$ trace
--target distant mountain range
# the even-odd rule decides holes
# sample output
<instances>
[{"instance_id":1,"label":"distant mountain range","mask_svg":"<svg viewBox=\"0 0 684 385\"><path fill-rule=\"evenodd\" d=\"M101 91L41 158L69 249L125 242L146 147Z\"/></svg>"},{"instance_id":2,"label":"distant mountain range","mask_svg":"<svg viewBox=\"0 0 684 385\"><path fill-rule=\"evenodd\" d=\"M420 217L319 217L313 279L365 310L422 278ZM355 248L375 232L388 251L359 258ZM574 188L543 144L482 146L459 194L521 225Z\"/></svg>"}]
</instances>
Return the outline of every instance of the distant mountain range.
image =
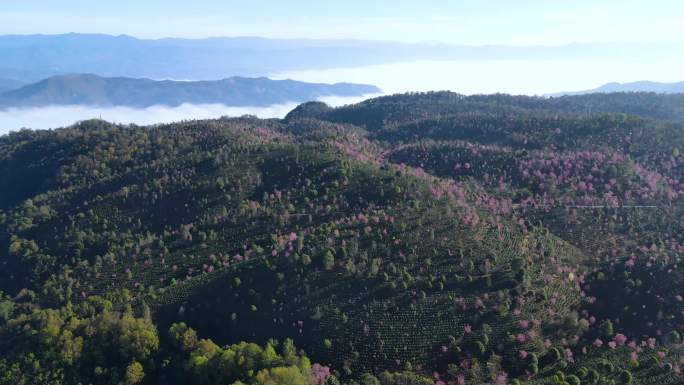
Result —
<instances>
[{"instance_id":1,"label":"distant mountain range","mask_svg":"<svg viewBox=\"0 0 684 385\"><path fill-rule=\"evenodd\" d=\"M580 95L596 93L632 92L651 92L669 94L680 93L684 93L684 82L668 83L645 81L636 81L638 82L622 83L612 82L591 90L568 92L562 92L550 95L548 96Z\"/></svg>"},{"instance_id":2,"label":"distant mountain range","mask_svg":"<svg viewBox=\"0 0 684 385\"><path fill-rule=\"evenodd\" d=\"M142 108L155 105L176 106L186 103L195 104L223 104L231 106L266 106L291 102L302 102L316 99L323 96L356 96L379 93L380 89L371 85L343 83L331 84L308 83L290 80L273 80L266 78L254 78L234 77L213 81L160 81L119 77L115 78L107 78L89 74L76 74L51 77L38 82L20 87L0 94L0 107L33 107L55 105L125 106Z\"/></svg>"},{"instance_id":3,"label":"distant mountain range","mask_svg":"<svg viewBox=\"0 0 684 385\"><path fill-rule=\"evenodd\" d=\"M2 93L22 87L26 83L12 79L8 79L0 78L0 93Z\"/></svg>"},{"instance_id":4,"label":"distant mountain range","mask_svg":"<svg viewBox=\"0 0 684 385\"><path fill-rule=\"evenodd\" d=\"M571 44L557 47L541 46L520 47L495 45L489 46L469 46L434 43L405 43L353 40L272 39L252 37L193 39L168 39L146 40L123 35L117 36L94 34L67 34L63 35L0 35L0 77L32 82L52 76L76 73L96 73L102 76L144 77L154 79L203 80L221 79L231 76L268 76L282 71L354 67L405 61L426 60L549 60L572 59L629 59L636 54L654 59L662 58L672 60L673 53L684 52L684 44L611 43L601 44Z\"/></svg>"}]
</instances>

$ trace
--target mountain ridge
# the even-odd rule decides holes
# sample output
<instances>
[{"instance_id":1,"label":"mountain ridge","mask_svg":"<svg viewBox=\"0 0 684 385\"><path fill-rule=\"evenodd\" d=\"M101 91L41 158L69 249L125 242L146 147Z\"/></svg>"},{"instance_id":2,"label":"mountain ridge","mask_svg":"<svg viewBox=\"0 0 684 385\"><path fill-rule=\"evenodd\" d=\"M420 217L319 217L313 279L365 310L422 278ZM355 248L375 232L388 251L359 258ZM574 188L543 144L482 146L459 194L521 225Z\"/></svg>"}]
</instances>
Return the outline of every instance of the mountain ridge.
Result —
<instances>
[{"instance_id":1,"label":"mountain ridge","mask_svg":"<svg viewBox=\"0 0 684 385\"><path fill-rule=\"evenodd\" d=\"M17 80L4 78L0 78L0 94L4 93L5 92L19 88L25 85L25 83Z\"/></svg>"},{"instance_id":2,"label":"mountain ridge","mask_svg":"<svg viewBox=\"0 0 684 385\"><path fill-rule=\"evenodd\" d=\"M55 76L15 89L0 94L0 107L36 107L57 105L123 106L141 108L157 105L174 106L185 104L222 104L232 106L267 106L292 102L302 102L324 96L356 96L379 93L380 89L372 85L345 83L326 84L301 82L292 80L272 80L265 77L253 78L233 77L212 81L192 81L154 80L145 78L103 77L92 74L72 74Z\"/></svg>"},{"instance_id":3,"label":"mountain ridge","mask_svg":"<svg viewBox=\"0 0 684 385\"><path fill-rule=\"evenodd\" d=\"M564 91L547 96L569 96L582 95L594 93L636 92L650 92L670 94L675 93L684 93L684 81L678 82L661 82L647 81L639 81L622 83L618 82L610 82L594 89L579 91Z\"/></svg>"},{"instance_id":4,"label":"mountain ridge","mask_svg":"<svg viewBox=\"0 0 684 385\"><path fill-rule=\"evenodd\" d=\"M259 76L294 70L344 68L418 60L524 60L596 57L614 58L629 57L636 52L653 58L665 56L664 53L684 51L681 44L652 45L639 43L571 44L563 46L473 46L442 43L402 43L370 40L278 39L255 37L220 37L200 39L167 38L151 40L124 35L116 36L101 34L71 34L59 35L12 35L0 36L0 56L4 59L0 66L0 76L26 81L35 81L55 75L95 72L103 76L115 76L161 78L174 78L200 80L215 79L233 75L246 76Z\"/></svg>"}]
</instances>

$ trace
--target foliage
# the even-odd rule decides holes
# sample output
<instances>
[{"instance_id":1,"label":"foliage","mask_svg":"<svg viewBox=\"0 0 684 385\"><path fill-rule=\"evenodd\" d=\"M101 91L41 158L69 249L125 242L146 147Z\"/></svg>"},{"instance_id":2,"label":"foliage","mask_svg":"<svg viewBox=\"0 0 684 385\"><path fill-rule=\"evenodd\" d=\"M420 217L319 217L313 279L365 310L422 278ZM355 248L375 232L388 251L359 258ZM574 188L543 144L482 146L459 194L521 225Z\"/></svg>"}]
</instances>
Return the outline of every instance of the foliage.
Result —
<instances>
[{"instance_id":1,"label":"foliage","mask_svg":"<svg viewBox=\"0 0 684 385\"><path fill-rule=\"evenodd\" d=\"M466 97L446 92L387 96L336 109L317 103L302 105L284 120L224 119L142 127L88 121L53 131L24 131L0 137L0 374L0 384L48 383L139 384L419 384L588 383L681 384L681 335L684 322L682 200L684 196L684 135L680 97L648 94L595 95L546 99L500 95Z\"/></svg>"}]
</instances>

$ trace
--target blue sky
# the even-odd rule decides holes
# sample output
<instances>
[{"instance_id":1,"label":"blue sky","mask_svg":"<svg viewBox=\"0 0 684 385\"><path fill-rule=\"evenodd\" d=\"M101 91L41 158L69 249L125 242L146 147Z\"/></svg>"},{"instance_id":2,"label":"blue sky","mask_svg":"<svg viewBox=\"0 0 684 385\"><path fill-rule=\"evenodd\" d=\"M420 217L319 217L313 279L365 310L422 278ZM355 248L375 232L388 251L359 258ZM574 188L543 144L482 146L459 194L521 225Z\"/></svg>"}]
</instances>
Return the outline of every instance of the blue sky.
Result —
<instances>
[{"instance_id":1,"label":"blue sky","mask_svg":"<svg viewBox=\"0 0 684 385\"><path fill-rule=\"evenodd\" d=\"M684 42L684 2L677 0L632 1L596 0L417 0L413 1L385 0L306 1L300 0L226 0L119 0L115 1L83 0L0 0L0 34L14 34L82 32L125 34L146 38L173 37L245 36L330 38L353 38L404 41L438 41L463 44L557 45L573 42L608 42L617 41Z\"/></svg>"}]
</instances>

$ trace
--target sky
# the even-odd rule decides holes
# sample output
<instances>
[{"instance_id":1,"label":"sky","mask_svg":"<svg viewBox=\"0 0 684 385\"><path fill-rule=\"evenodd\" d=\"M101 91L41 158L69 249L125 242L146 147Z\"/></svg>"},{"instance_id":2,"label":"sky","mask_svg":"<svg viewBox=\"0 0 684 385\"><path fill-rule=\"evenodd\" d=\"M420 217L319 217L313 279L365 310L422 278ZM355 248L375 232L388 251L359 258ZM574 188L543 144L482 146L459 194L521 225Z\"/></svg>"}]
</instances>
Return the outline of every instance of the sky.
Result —
<instances>
[{"instance_id":1,"label":"sky","mask_svg":"<svg viewBox=\"0 0 684 385\"><path fill-rule=\"evenodd\" d=\"M0 0L0 35L21 34L101 33L149 38L177 37L190 38L253 36L276 38L345 38L407 42L437 42L466 45L541 45L554 46L575 43L641 42L650 43L684 43L684 0L355 0L333 1L293 0L123 0L109 1L87 0ZM683 80L684 55L673 53L670 60L646 57L608 61L560 61L410 62L361 67L289 72L266 74L271 77L330 83L343 81L375 84L386 93L447 89L465 94L501 92L530 95L591 89L611 81L627 82L641 80L671 82ZM82 106L50 107L38 109L16 109L0 111L0 134L23 127L44 128L68 125L78 120L99 117L116 122L144 124L249 113L264 117L281 117L296 105L290 103L266 108L238 108L216 105L185 105L173 108L159 107L138 110L126 108L95 108ZM342 99L325 101L334 105L353 102Z\"/></svg>"},{"instance_id":2,"label":"sky","mask_svg":"<svg viewBox=\"0 0 684 385\"><path fill-rule=\"evenodd\" d=\"M128 0L106 1L78 0L0 0L0 34L51 34L73 32L90 33L125 34L143 38L177 37L200 38L215 36L242 36L328 38L352 38L409 42L430 41L474 45L494 44L517 45L560 45L575 42L604 42L627 41L654 42L684 42L684 3L680 0L571 0L348 0L341 1L267 0Z\"/></svg>"}]
</instances>

